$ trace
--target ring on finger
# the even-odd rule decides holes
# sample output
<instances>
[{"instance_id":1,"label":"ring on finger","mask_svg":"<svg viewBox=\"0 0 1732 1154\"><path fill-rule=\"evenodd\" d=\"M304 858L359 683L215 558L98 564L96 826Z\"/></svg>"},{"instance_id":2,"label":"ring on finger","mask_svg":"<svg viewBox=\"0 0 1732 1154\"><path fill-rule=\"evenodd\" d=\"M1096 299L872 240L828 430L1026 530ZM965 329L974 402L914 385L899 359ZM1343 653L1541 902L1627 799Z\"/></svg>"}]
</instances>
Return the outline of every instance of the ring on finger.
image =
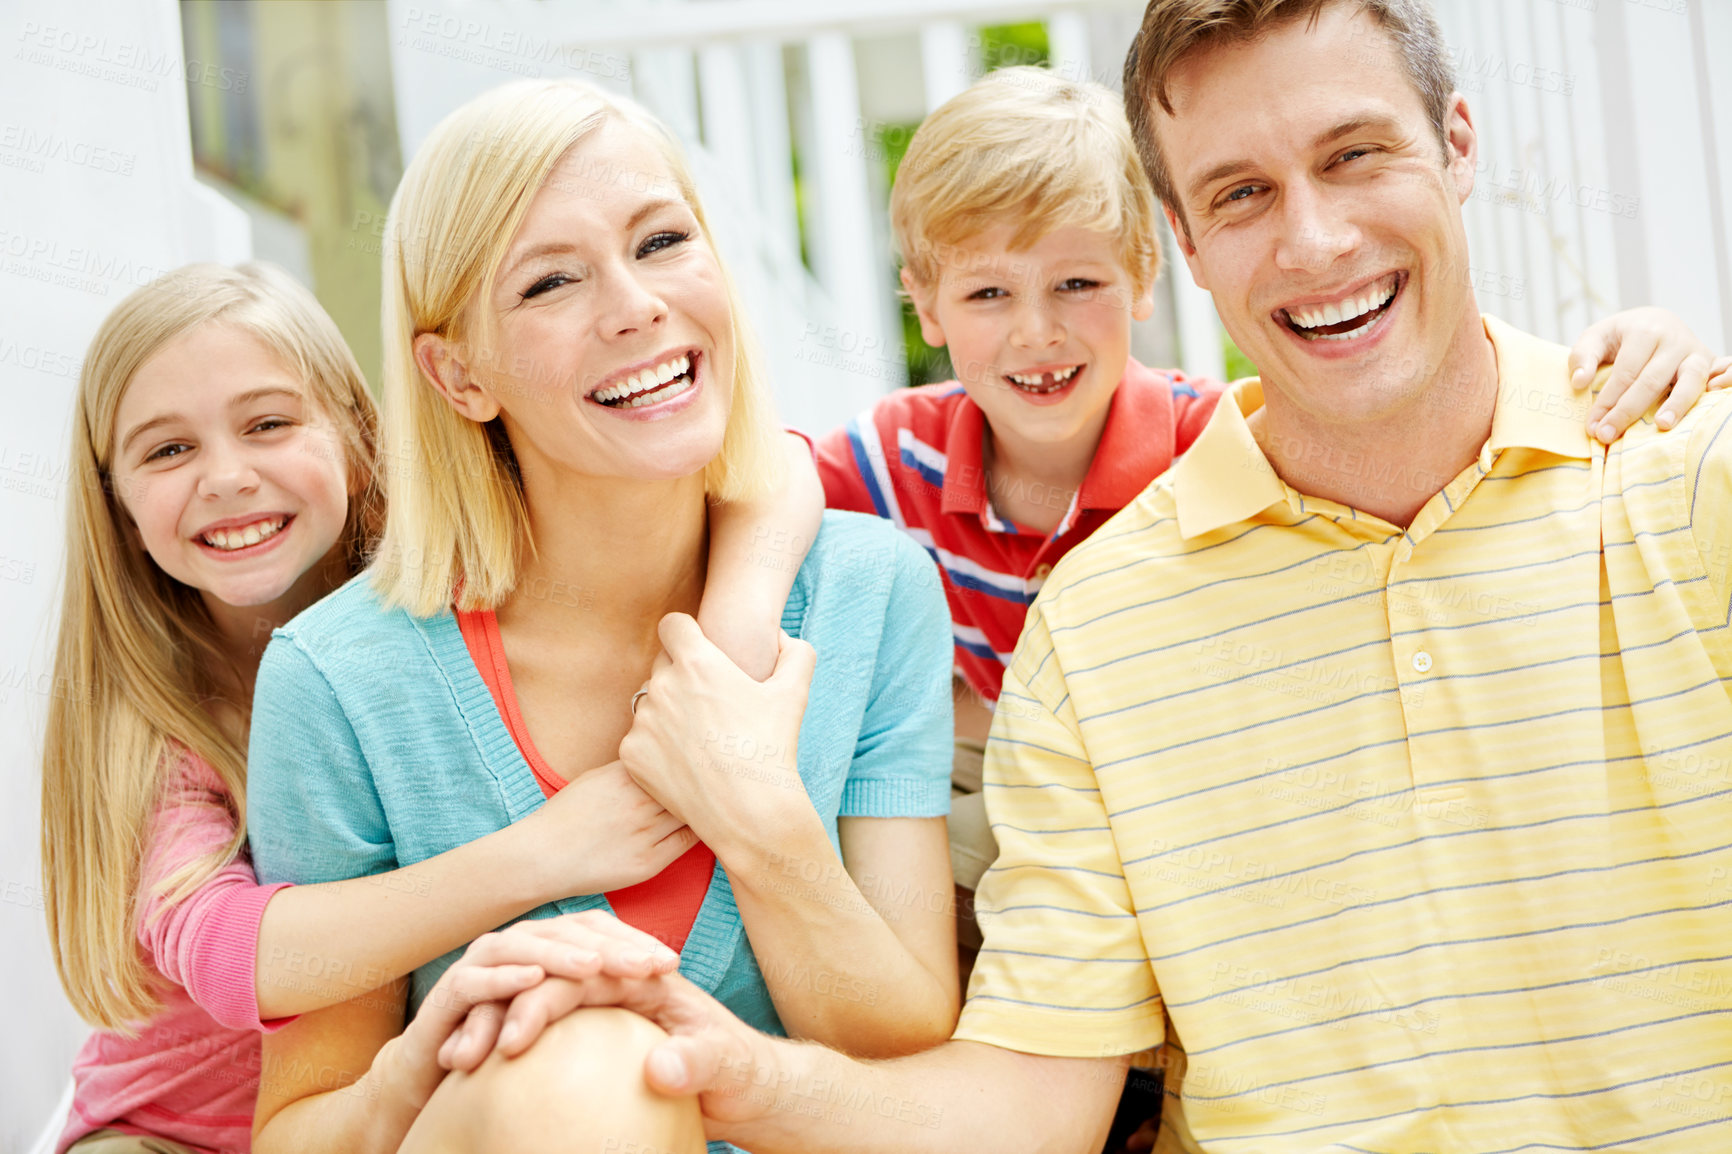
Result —
<instances>
[{"instance_id":1,"label":"ring on finger","mask_svg":"<svg viewBox=\"0 0 1732 1154\"><path fill-rule=\"evenodd\" d=\"M650 691L646 688L641 688L632 695L630 702L630 711L634 716L637 711L639 700L645 696Z\"/></svg>"}]
</instances>

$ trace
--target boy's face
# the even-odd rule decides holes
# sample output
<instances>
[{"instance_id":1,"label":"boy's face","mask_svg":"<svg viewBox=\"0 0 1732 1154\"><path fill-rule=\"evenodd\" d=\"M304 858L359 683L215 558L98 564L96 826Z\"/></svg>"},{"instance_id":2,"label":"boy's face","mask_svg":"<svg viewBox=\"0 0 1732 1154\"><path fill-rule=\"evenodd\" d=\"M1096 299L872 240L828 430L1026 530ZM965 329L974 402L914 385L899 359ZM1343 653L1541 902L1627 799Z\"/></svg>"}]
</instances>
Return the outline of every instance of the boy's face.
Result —
<instances>
[{"instance_id":1,"label":"boy's face","mask_svg":"<svg viewBox=\"0 0 1732 1154\"><path fill-rule=\"evenodd\" d=\"M969 396L981 407L996 438L1008 438L1029 447L1061 445L1099 436L1111 398L1127 367L1132 319L1147 319L1153 308L1151 289L1133 299L1132 277L1120 263L1118 239L1108 233L1072 227L1055 230L1027 249L1011 250L1012 225L993 227L939 253L937 284L921 285L903 271L903 283L914 302L926 342L948 347L952 365Z\"/></svg>"}]
</instances>

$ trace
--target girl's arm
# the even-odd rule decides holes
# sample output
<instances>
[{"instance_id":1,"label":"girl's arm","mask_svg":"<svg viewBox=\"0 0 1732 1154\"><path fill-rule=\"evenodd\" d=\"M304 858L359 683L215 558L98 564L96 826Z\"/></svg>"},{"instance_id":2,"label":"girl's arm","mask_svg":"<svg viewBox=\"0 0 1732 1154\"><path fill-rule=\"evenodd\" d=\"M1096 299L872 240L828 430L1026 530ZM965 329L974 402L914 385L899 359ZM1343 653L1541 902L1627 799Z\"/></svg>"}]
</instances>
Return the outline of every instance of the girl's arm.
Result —
<instances>
[{"instance_id":1,"label":"girl's arm","mask_svg":"<svg viewBox=\"0 0 1732 1154\"><path fill-rule=\"evenodd\" d=\"M1612 366L1588 413L1589 433L1609 445L1646 413L1670 388L1671 394L1654 418L1659 429L1670 430L1704 395L1715 367L1711 353L1679 317L1665 309L1650 307L1622 311L1585 329L1570 352L1571 382L1577 390L1590 387L1601 365Z\"/></svg>"},{"instance_id":2,"label":"girl's arm","mask_svg":"<svg viewBox=\"0 0 1732 1154\"><path fill-rule=\"evenodd\" d=\"M712 509L710 551L705 589L696 619L705 635L747 673L761 682L774 670L782 612L795 577L817 533L824 506L824 495L807 440L790 432L782 438L787 461L787 484L782 490L751 502L722 504Z\"/></svg>"},{"instance_id":3,"label":"girl's arm","mask_svg":"<svg viewBox=\"0 0 1732 1154\"><path fill-rule=\"evenodd\" d=\"M782 1023L790 1033L873 1058L913 1052L949 1038L959 1005L947 839L942 814L947 805L951 739L949 622L936 572L925 555L911 546L881 561L896 568L877 661L860 675L870 680L869 704L860 726L838 826L843 852L838 854L798 775L796 746L814 660L809 644L786 639L776 673L763 685L750 683L705 640L689 619L670 614L660 634L670 660L659 667L620 756L637 779L689 822L726 868L749 939Z\"/></svg>"},{"instance_id":4,"label":"girl's arm","mask_svg":"<svg viewBox=\"0 0 1732 1154\"><path fill-rule=\"evenodd\" d=\"M576 894L607 892L653 877L697 842L693 832L645 794L616 762L579 776L531 815L496 832L407 868L341 881L284 888L271 897L257 932L258 1013L267 1019L328 1007L382 986L540 905Z\"/></svg>"}]
</instances>

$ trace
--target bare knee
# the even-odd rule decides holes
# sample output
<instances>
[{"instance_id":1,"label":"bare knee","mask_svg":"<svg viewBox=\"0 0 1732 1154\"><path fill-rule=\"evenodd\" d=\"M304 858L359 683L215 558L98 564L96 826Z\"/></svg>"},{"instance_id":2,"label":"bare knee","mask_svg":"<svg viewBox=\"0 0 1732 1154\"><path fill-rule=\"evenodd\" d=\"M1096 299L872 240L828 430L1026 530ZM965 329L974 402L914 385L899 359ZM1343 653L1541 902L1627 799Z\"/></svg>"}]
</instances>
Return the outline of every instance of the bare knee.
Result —
<instances>
[{"instance_id":1,"label":"bare knee","mask_svg":"<svg viewBox=\"0 0 1732 1154\"><path fill-rule=\"evenodd\" d=\"M704 1149L702 1122L695 1098L666 1098L651 1091L642 1078L646 1055L666 1034L639 1015L612 1007L577 1010L549 1026L526 1053L508 1060L495 1051L472 1075L450 1074L429 1101L399 1154L607 1154L700 1154Z\"/></svg>"}]
</instances>

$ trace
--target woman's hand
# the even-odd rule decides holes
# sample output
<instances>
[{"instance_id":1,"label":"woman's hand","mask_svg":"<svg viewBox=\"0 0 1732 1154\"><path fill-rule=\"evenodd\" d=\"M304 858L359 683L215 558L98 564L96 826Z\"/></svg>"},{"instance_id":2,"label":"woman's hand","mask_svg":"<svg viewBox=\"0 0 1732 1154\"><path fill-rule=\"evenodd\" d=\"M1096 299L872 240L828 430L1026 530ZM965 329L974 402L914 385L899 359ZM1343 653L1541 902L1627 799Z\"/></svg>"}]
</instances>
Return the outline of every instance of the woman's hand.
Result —
<instances>
[{"instance_id":1,"label":"woman's hand","mask_svg":"<svg viewBox=\"0 0 1732 1154\"><path fill-rule=\"evenodd\" d=\"M674 971L679 957L654 939L597 910L553 918L525 920L476 939L434 986L401 1036L394 1041L397 1084L416 1089L423 1104L449 1069L475 1069L495 1045L508 1001L550 978L599 983L604 990L622 979L640 980ZM528 1036L505 1036L518 1053L527 1047L548 1019L542 1020Z\"/></svg>"},{"instance_id":2,"label":"woman's hand","mask_svg":"<svg viewBox=\"0 0 1732 1154\"><path fill-rule=\"evenodd\" d=\"M477 940L428 996L409 1031L432 1013L435 1019L416 1043L418 1056L425 1058L431 1045L440 1070L474 1070L496 1046L509 1058L527 1050L547 1025L582 1005L610 1005L618 1001L625 986L670 974L678 967L678 956L654 938L599 910L552 918L526 920ZM549 982L560 982L561 994L518 999Z\"/></svg>"},{"instance_id":3,"label":"woman's hand","mask_svg":"<svg viewBox=\"0 0 1732 1154\"><path fill-rule=\"evenodd\" d=\"M665 651L637 703L633 726L620 744L619 755L631 777L649 794L684 821L727 864L730 849L745 842L759 842L792 812L812 811L797 769L797 739L816 659L810 644L782 635L775 671L765 683L754 682L707 639L691 616L677 613L662 617L658 631Z\"/></svg>"},{"instance_id":4,"label":"woman's hand","mask_svg":"<svg viewBox=\"0 0 1732 1154\"><path fill-rule=\"evenodd\" d=\"M1675 314L1661 308L1647 307L1622 311L1585 329L1572 348L1569 361L1572 385L1579 390L1590 386L1600 365L1610 363L1613 367L1590 409L1587 420L1590 434L1608 445L1635 423L1670 388L1671 394L1654 419L1661 431L1672 428L1701 398L1708 388L1732 385L1732 378L1719 371L1710 351Z\"/></svg>"},{"instance_id":5,"label":"woman's hand","mask_svg":"<svg viewBox=\"0 0 1732 1154\"><path fill-rule=\"evenodd\" d=\"M697 843L697 836L684 822L641 788L618 760L580 774L520 824L529 843L525 853L538 877L537 891L546 902L580 894L602 893L631 886L655 876Z\"/></svg>"}]
</instances>

